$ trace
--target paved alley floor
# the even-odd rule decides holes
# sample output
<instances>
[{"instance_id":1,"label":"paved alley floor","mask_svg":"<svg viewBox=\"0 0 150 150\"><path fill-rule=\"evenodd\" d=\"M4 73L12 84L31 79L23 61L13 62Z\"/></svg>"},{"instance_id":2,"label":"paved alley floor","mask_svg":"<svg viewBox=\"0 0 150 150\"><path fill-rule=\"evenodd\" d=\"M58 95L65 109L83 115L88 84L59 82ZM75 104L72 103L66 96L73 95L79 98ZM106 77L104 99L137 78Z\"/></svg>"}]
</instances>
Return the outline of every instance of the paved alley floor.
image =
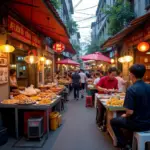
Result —
<instances>
[{"instance_id":1,"label":"paved alley floor","mask_svg":"<svg viewBox=\"0 0 150 150\"><path fill-rule=\"evenodd\" d=\"M104 133L100 132L96 125L95 120L95 108L86 108L85 105L85 99L81 99L78 101L73 100L72 93L69 97L69 101L66 105L65 111L63 114L63 124L57 131L53 132L51 132L49 138L46 142L43 148L35 148L37 149L29 148L12 148L12 146L15 141L13 140L9 140L8 144L2 147L0 147L0 150L101 150L99 149L106 150L115 150L117 149L113 147L111 139L107 133Z\"/></svg>"}]
</instances>

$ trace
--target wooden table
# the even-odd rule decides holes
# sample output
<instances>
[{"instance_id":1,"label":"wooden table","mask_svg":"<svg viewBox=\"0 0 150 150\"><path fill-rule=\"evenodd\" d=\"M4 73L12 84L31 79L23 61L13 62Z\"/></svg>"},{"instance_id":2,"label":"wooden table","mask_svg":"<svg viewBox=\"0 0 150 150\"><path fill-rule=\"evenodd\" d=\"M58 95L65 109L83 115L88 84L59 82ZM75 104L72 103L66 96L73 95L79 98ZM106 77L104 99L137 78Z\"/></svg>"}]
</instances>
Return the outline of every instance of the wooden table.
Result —
<instances>
[{"instance_id":1,"label":"wooden table","mask_svg":"<svg viewBox=\"0 0 150 150\"><path fill-rule=\"evenodd\" d=\"M110 135L113 141L113 145L116 146L117 146L117 140L115 135L112 129L110 124L110 120L119 116L125 112L125 108L123 107L117 106L119 107L108 106L107 107L106 102L101 101L101 97L100 99L101 94L97 94L99 95L96 95L98 100L101 102L106 109L106 125L107 131Z\"/></svg>"}]
</instances>

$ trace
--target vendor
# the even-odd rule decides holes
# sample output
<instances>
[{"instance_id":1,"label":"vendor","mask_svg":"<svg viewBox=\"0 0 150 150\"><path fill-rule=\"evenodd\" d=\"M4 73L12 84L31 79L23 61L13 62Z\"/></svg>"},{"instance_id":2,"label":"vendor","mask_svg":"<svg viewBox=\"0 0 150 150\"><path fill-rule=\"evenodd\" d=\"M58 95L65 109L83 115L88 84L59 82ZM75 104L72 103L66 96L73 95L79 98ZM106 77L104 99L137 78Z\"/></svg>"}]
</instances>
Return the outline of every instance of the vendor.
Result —
<instances>
[{"instance_id":1,"label":"vendor","mask_svg":"<svg viewBox=\"0 0 150 150\"><path fill-rule=\"evenodd\" d=\"M111 67L110 69L109 67L108 74L108 75L101 78L98 84L97 85L97 89L99 92L100 93L106 93L108 94L114 92L118 92L118 80L115 78L117 74L117 68L113 67ZM105 119L104 115L106 111L105 107L100 103L98 103L99 111L100 111L97 120L98 127L103 131L105 130L106 121L106 117Z\"/></svg>"},{"instance_id":2,"label":"vendor","mask_svg":"<svg viewBox=\"0 0 150 150\"><path fill-rule=\"evenodd\" d=\"M10 71L10 92L14 91L13 90L18 88L16 76L16 70L12 69Z\"/></svg>"}]
</instances>

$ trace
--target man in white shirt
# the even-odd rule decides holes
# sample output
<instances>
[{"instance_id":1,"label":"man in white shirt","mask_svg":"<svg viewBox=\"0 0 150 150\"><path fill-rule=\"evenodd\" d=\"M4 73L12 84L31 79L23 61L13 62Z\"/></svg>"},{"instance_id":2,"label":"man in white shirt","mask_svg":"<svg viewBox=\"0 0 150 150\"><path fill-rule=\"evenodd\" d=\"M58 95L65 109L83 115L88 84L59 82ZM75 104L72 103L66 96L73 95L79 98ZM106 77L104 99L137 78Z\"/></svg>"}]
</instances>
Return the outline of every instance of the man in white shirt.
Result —
<instances>
[{"instance_id":1,"label":"man in white shirt","mask_svg":"<svg viewBox=\"0 0 150 150\"><path fill-rule=\"evenodd\" d=\"M84 98L84 91L85 87L86 79L87 78L85 73L84 73L82 69L81 68L79 75L80 75L81 89L81 98Z\"/></svg>"},{"instance_id":2,"label":"man in white shirt","mask_svg":"<svg viewBox=\"0 0 150 150\"><path fill-rule=\"evenodd\" d=\"M116 78L118 81L118 86L119 92L125 92L125 86L127 82L128 81L125 81L122 77L122 73L118 71L118 76Z\"/></svg>"}]
</instances>

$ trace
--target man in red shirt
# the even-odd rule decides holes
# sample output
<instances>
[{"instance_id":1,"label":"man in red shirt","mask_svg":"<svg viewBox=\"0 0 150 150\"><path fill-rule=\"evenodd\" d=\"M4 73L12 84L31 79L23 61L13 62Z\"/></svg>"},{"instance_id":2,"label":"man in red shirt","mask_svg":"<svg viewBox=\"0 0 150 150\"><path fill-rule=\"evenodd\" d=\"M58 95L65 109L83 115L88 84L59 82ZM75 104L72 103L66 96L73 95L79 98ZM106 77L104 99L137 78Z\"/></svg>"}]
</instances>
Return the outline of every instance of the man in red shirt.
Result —
<instances>
[{"instance_id":1,"label":"man in red shirt","mask_svg":"<svg viewBox=\"0 0 150 150\"><path fill-rule=\"evenodd\" d=\"M118 80L115 78L117 74L117 68L113 67L112 67L110 68L109 68L108 72L108 76L104 76L104 77L100 79L99 83L97 85L97 90L101 93L107 93L114 92L118 91Z\"/></svg>"},{"instance_id":2,"label":"man in red shirt","mask_svg":"<svg viewBox=\"0 0 150 150\"><path fill-rule=\"evenodd\" d=\"M100 92L98 93L102 93L111 94L113 92L117 92L118 90L118 80L115 78L117 74L117 68L115 67L111 67L110 69L109 67L108 74L108 75L103 77L103 79L102 77L97 85L97 90ZM105 107L103 106L101 102L98 101L97 108L97 120L96 118L97 123L101 130L104 130L105 128L106 121L104 120L106 120L104 116L104 115L106 111Z\"/></svg>"}]
</instances>

